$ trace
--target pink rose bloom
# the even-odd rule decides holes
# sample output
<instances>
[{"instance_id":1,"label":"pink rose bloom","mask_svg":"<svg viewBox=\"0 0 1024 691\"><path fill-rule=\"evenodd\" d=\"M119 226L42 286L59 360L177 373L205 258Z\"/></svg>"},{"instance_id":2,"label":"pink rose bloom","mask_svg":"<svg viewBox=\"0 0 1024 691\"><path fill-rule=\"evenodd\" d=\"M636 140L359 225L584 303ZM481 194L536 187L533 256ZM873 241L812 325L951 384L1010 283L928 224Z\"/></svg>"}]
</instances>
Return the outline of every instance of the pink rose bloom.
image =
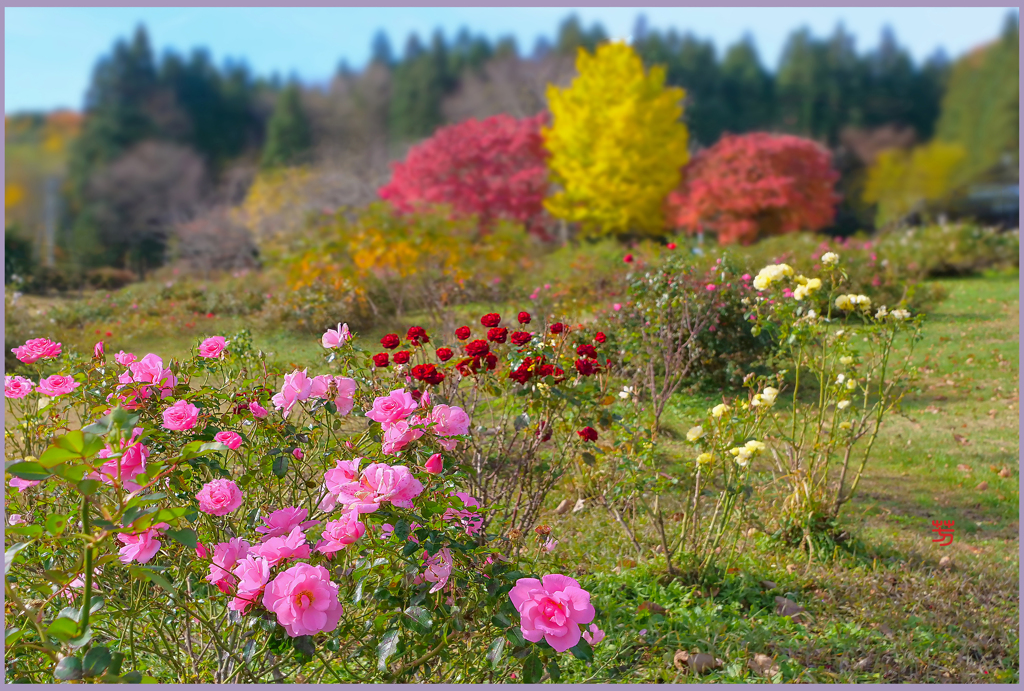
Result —
<instances>
[{"instance_id":1,"label":"pink rose bloom","mask_svg":"<svg viewBox=\"0 0 1024 691\"><path fill-rule=\"evenodd\" d=\"M11 514L9 517L9 523L12 525L23 524L28 523L21 514Z\"/></svg>"},{"instance_id":2,"label":"pink rose bloom","mask_svg":"<svg viewBox=\"0 0 1024 691\"><path fill-rule=\"evenodd\" d=\"M265 607L276 614L278 621L285 629L289 636L295 637L333 631L337 626L344 609L338 599L338 586L330 581L328 571L323 567L301 563L293 566L280 574L266 586L263 601Z\"/></svg>"},{"instance_id":3,"label":"pink rose bloom","mask_svg":"<svg viewBox=\"0 0 1024 691\"><path fill-rule=\"evenodd\" d=\"M543 543L542 548L546 553L550 553L556 548L559 542L550 538L549 538Z\"/></svg>"},{"instance_id":4,"label":"pink rose bloom","mask_svg":"<svg viewBox=\"0 0 1024 691\"><path fill-rule=\"evenodd\" d=\"M347 342L351 336L349 328L346 324L339 323L337 329L328 329L323 335L321 341L324 348L335 348L340 346Z\"/></svg>"},{"instance_id":5,"label":"pink rose bloom","mask_svg":"<svg viewBox=\"0 0 1024 691\"><path fill-rule=\"evenodd\" d=\"M460 407L441 404L433 407L429 416L433 432L441 438L437 441L443 448L449 451L453 451L458 443L456 439L444 439L456 435L464 435L469 433L470 420L468 414Z\"/></svg>"},{"instance_id":6,"label":"pink rose bloom","mask_svg":"<svg viewBox=\"0 0 1024 691\"><path fill-rule=\"evenodd\" d=\"M316 545L316 551L326 554L332 554L355 542L365 534L366 526L359 519L358 511L346 511L339 520L328 522L322 534L322 540Z\"/></svg>"},{"instance_id":7,"label":"pink rose bloom","mask_svg":"<svg viewBox=\"0 0 1024 691\"><path fill-rule=\"evenodd\" d=\"M115 362L123 366L127 366L136 361L136 356L131 353L127 353L121 350L114 356Z\"/></svg>"},{"instance_id":8,"label":"pink rose bloom","mask_svg":"<svg viewBox=\"0 0 1024 691\"><path fill-rule=\"evenodd\" d=\"M564 652L577 644L581 637L580 626L590 623L596 614L590 602L590 593L581 588L576 580L560 574L544 575L541 581L531 578L520 578L508 595L521 617L521 630L525 639L537 643L543 638L558 652Z\"/></svg>"},{"instance_id":9,"label":"pink rose bloom","mask_svg":"<svg viewBox=\"0 0 1024 691\"><path fill-rule=\"evenodd\" d=\"M266 418L269 413L266 409L261 406L258 402L254 401L249 404L249 410L256 418L261 419Z\"/></svg>"},{"instance_id":10,"label":"pink rose bloom","mask_svg":"<svg viewBox=\"0 0 1024 691\"><path fill-rule=\"evenodd\" d=\"M209 553L206 547L201 542L197 542L196 551L198 557L204 559L208 558Z\"/></svg>"},{"instance_id":11,"label":"pink rose bloom","mask_svg":"<svg viewBox=\"0 0 1024 691\"><path fill-rule=\"evenodd\" d=\"M421 437L425 431L421 428L417 429L411 428L410 423L415 424L422 424L423 420L413 415L410 421L400 420L390 424L385 429L383 437L382 452L386 455L397 455L408 443Z\"/></svg>"},{"instance_id":12,"label":"pink rose bloom","mask_svg":"<svg viewBox=\"0 0 1024 691\"><path fill-rule=\"evenodd\" d=\"M318 520L307 521L308 510L304 508L288 507L273 512L264 519L265 526L256 527L256 531L262 534L261 543L273 538L288 535L296 527L303 530L313 525L320 524Z\"/></svg>"},{"instance_id":13,"label":"pink rose bloom","mask_svg":"<svg viewBox=\"0 0 1024 691\"><path fill-rule=\"evenodd\" d=\"M43 481L39 480L33 481L15 477L13 477L9 483L10 486L18 489L19 493L23 493L29 487L40 484Z\"/></svg>"},{"instance_id":14,"label":"pink rose bloom","mask_svg":"<svg viewBox=\"0 0 1024 691\"><path fill-rule=\"evenodd\" d=\"M392 466L382 463L376 463L370 465L364 470L358 483L353 485L347 485L339 495L339 502L356 510L360 513L371 513L377 510L382 502L390 502L397 507L409 509L413 508L413 499L423 491L423 487L406 466Z\"/></svg>"},{"instance_id":15,"label":"pink rose bloom","mask_svg":"<svg viewBox=\"0 0 1024 691\"><path fill-rule=\"evenodd\" d=\"M452 560L449 548L445 547L432 556L426 551L422 554L425 564L425 570L423 574L414 579L414 583L421 582L429 582L434 583L429 592L434 593L442 589L448 583L452 568Z\"/></svg>"},{"instance_id":16,"label":"pink rose bloom","mask_svg":"<svg viewBox=\"0 0 1024 691\"><path fill-rule=\"evenodd\" d=\"M715 284L710 284L710 283L706 285L706 289L708 292L712 292L717 289L716 288Z\"/></svg>"},{"instance_id":17,"label":"pink rose bloom","mask_svg":"<svg viewBox=\"0 0 1024 691\"><path fill-rule=\"evenodd\" d=\"M114 485L119 477L124 488L132 493L142 487L134 482L134 478L145 472L150 448L135 440L143 432L143 428L135 428L130 439L121 441L121 456L112 458L102 465L99 470L90 476L94 479L98 479L107 484ZM108 445L96 454L98 458L108 458L116 452Z\"/></svg>"},{"instance_id":18,"label":"pink rose bloom","mask_svg":"<svg viewBox=\"0 0 1024 691\"><path fill-rule=\"evenodd\" d=\"M238 561L246 556L250 550L250 545L247 541L236 537L226 542L215 545L213 558L210 566L209 573L205 580L214 585L224 594L230 593L236 579L231 573Z\"/></svg>"},{"instance_id":19,"label":"pink rose bloom","mask_svg":"<svg viewBox=\"0 0 1024 691\"><path fill-rule=\"evenodd\" d=\"M104 353L104 344L101 340L94 345L94 357L98 359L103 357Z\"/></svg>"},{"instance_id":20,"label":"pink rose bloom","mask_svg":"<svg viewBox=\"0 0 1024 691\"><path fill-rule=\"evenodd\" d=\"M162 531L170 526L165 523L160 523L141 533L133 534L118 533L117 538L124 546L119 549L120 559L125 564L135 561L139 563L146 563L153 558L160 549L161 542L157 539Z\"/></svg>"},{"instance_id":21,"label":"pink rose bloom","mask_svg":"<svg viewBox=\"0 0 1024 691\"><path fill-rule=\"evenodd\" d=\"M283 537L273 537L252 548L251 553L264 558L273 566L289 559L303 559L311 556L310 550L305 540L305 536L299 527L294 527L288 535Z\"/></svg>"},{"instance_id":22,"label":"pink rose bloom","mask_svg":"<svg viewBox=\"0 0 1024 691\"><path fill-rule=\"evenodd\" d=\"M296 402L305 400L309 397L313 381L307 375L305 370L296 370L290 374L285 375L281 391L272 397L272 401L277 409L282 409L285 416L289 414Z\"/></svg>"},{"instance_id":23,"label":"pink rose bloom","mask_svg":"<svg viewBox=\"0 0 1024 691\"><path fill-rule=\"evenodd\" d=\"M226 515L236 510L242 505L243 497L242 492L233 481L226 479L216 479L204 485L196 496L200 510L211 515L220 516Z\"/></svg>"},{"instance_id":24,"label":"pink rose bloom","mask_svg":"<svg viewBox=\"0 0 1024 691\"><path fill-rule=\"evenodd\" d=\"M270 577L270 564L264 558L248 554L239 562L232 572L238 579L236 594L232 601L228 604L229 609L243 613L251 606L259 602L263 594L264 588Z\"/></svg>"},{"instance_id":25,"label":"pink rose bloom","mask_svg":"<svg viewBox=\"0 0 1024 691\"><path fill-rule=\"evenodd\" d=\"M332 511L336 507L339 496L346 487L352 485L353 492L358 486L360 457L350 461L337 461L335 468L327 471L324 476L327 494L321 501L318 508L323 511Z\"/></svg>"},{"instance_id":26,"label":"pink rose bloom","mask_svg":"<svg viewBox=\"0 0 1024 691\"><path fill-rule=\"evenodd\" d=\"M232 450L235 450L240 447L243 442L243 439L237 432L225 430L217 433L214 437L215 441L222 443Z\"/></svg>"},{"instance_id":27,"label":"pink rose bloom","mask_svg":"<svg viewBox=\"0 0 1024 691\"><path fill-rule=\"evenodd\" d=\"M228 342L223 336L214 336L206 339L200 344L198 352L201 357L208 358L221 358Z\"/></svg>"},{"instance_id":28,"label":"pink rose bloom","mask_svg":"<svg viewBox=\"0 0 1024 691\"><path fill-rule=\"evenodd\" d=\"M386 426L408 417L417 407L417 403L410 394L403 389L397 389L386 396L375 398L372 409L366 413L367 417Z\"/></svg>"},{"instance_id":29,"label":"pink rose bloom","mask_svg":"<svg viewBox=\"0 0 1024 691\"><path fill-rule=\"evenodd\" d=\"M194 428L198 420L199 414L199 409L194 405L183 400L179 400L163 411L163 427L169 430L178 431L188 430Z\"/></svg>"},{"instance_id":30,"label":"pink rose bloom","mask_svg":"<svg viewBox=\"0 0 1024 691\"><path fill-rule=\"evenodd\" d=\"M170 369L164 368L162 359L157 355L150 353L137 362L133 362L128 365L132 382L151 384L160 388L161 398L165 398L171 395L178 381Z\"/></svg>"},{"instance_id":31,"label":"pink rose bloom","mask_svg":"<svg viewBox=\"0 0 1024 691\"><path fill-rule=\"evenodd\" d=\"M72 377L64 375L52 375L42 380L36 390L41 393L52 398L69 393L82 384L75 381Z\"/></svg>"},{"instance_id":32,"label":"pink rose bloom","mask_svg":"<svg viewBox=\"0 0 1024 691\"><path fill-rule=\"evenodd\" d=\"M332 378L335 384L337 393L334 399L338 414L345 415L351 412L354 404L354 395L356 388L356 383L353 379L339 376L335 377L328 375L320 375L313 378L311 387L310 396L316 398L326 398Z\"/></svg>"},{"instance_id":33,"label":"pink rose bloom","mask_svg":"<svg viewBox=\"0 0 1024 691\"><path fill-rule=\"evenodd\" d=\"M15 375L16 376L5 375L5 397L10 398L23 398L33 391L34 385L32 381L23 377Z\"/></svg>"},{"instance_id":34,"label":"pink rose bloom","mask_svg":"<svg viewBox=\"0 0 1024 691\"><path fill-rule=\"evenodd\" d=\"M746 281L750 281L752 277L750 273L746 273L741 276L742 280L746 282Z\"/></svg>"},{"instance_id":35,"label":"pink rose bloom","mask_svg":"<svg viewBox=\"0 0 1024 691\"><path fill-rule=\"evenodd\" d=\"M40 359L46 359L55 358L61 354L61 344L49 340L45 338L29 339L24 345L11 349L19 361L30 365Z\"/></svg>"},{"instance_id":36,"label":"pink rose bloom","mask_svg":"<svg viewBox=\"0 0 1024 691\"><path fill-rule=\"evenodd\" d=\"M293 449L292 456L298 460L302 460L304 457L304 453L301 448L297 448Z\"/></svg>"},{"instance_id":37,"label":"pink rose bloom","mask_svg":"<svg viewBox=\"0 0 1024 691\"><path fill-rule=\"evenodd\" d=\"M441 454L435 453L429 457L424 467L425 471L430 474L440 474L443 470L443 459Z\"/></svg>"},{"instance_id":38,"label":"pink rose bloom","mask_svg":"<svg viewBox=\"0 0 1024 691\"><path fill-rule=\"evenodd\" d=\"M622 305L619 303L613 303L612 308L613 306L613 310L617 311L621 311Z\"/></svg>"},{"instance_id":39,"label":"pink rose bloom","mask_svg":"<svg viewBox=\"0 0 1024 691\"><path fill-rule=\"evenodd\" d=\"M458 520L464 527L467 534L472 535L480 531L483 523L483 519L478 512L467 510L472 507L479 507L480 503L477 499L466 493L460 492L454 492L453 496L459 498L467 508L462 510L458 510L451 508L447 509L442 518L447 521Z\"/></svg>"},{"instance_id":40,"label":"pink rose bloom","mask_svg":"<svg viewBox=\"0 0 1024 691\"><path fill-rule=\"evenodd\" d=\"M593 646L601 642L605 637L605 632L592 623L589 628L589 631L584 631L582 634L583 639L587 641L592 646Z\"/></svg>"}]
</instances>

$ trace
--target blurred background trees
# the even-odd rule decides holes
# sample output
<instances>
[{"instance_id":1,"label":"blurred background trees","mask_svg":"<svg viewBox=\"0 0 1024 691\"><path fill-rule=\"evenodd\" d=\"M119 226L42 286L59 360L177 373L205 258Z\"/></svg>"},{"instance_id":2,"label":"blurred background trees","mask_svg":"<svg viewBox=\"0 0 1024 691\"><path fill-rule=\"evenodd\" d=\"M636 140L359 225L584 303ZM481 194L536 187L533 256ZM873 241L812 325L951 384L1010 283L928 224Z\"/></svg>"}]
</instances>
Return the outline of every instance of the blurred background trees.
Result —
<instances>
[{"instance_id":1,"label":"blurred background trees","mask_svg":"<svg viewBox=\"0 0 1024 691\"><path fill-rule=\"evenodd\" d=\"M369 42L370 63L358 73L342 63L329 85L316 87L273 76L257 79L243 64L216 64L205 50L155 57L144 27L117 43L95 66L82 113L25 114L7 117L6 246L28 272L41 263L71 274L109 265L142 275L168 261L197 254L218 236L225 238L216 256L232 256L231 245L245 247L243 263L255 261L233 229L246 218L267 228L300 228L308 214L371 203L391 177L391 165L444 126L504 114L520 120L548 111L547 87L566 88L576 76L577 50L592 51L610 38L600 25L586 27L573 15L527 53L511 39L493 41L464 29L453 35L412 36L397 50L381 32ZM685 90L682 114L692 155L716 145L725 135L768 132L812 139L830 152L842 199L826 231L840 236L925 213L953 211L982 185L1016 184L1019 81L1017 20L1011 13L1002 36L951 64L940 52L918 65L889 31L873 49L861 51L842 25L825 38L794 30L776 71L769 71L749 38L718 52L711 42L674 30L660 31L638 17L631 43L646 68L663 68L666 86ZM948 171L924 181L914 167L928 164ZM204 243L190 250L191 237Z\"/></svg>"}]
</instances>

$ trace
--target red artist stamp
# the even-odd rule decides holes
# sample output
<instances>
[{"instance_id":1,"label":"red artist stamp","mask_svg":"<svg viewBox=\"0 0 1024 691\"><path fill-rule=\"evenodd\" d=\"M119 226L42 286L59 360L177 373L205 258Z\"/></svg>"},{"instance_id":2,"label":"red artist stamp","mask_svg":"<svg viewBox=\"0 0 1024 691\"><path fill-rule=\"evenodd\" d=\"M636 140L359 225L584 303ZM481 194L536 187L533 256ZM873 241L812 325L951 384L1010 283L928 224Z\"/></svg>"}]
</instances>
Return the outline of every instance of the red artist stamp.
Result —
<instances>
[{"instance_id":1,"label":"red artist stamp","mask_svg":"<svg viewBox=\"0 0 1024 691\"><path fill-rule=\"evenodd\" d=\"M945 521L939 520L934 520L932 532L937 533L939 537L933 538L933 542L939 543L939 546L948 546L952 544L954 532L954 520Z\"/></svg>"}]
</instances>

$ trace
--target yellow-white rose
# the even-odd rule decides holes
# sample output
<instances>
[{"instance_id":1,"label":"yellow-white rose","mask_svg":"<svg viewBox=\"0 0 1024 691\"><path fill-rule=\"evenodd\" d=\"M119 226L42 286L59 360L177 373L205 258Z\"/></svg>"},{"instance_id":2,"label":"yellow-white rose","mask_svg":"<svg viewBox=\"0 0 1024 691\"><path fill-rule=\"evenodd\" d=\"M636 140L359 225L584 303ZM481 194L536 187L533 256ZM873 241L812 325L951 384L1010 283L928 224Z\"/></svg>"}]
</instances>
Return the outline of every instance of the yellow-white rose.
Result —
<instances>
[{"instance_id":1,"label":"yellow-white rose","mask_svg":"<svg viewBox=\"0 0 1024 691\"><path fill-rule=\"evenodd\" d=\"M828 252L821 256L821 262L825 265L830 266L835 265L839 262L839 257L836 253L832 252Z\"/></svg>"},{"instance_id":2,"label":"yellow-white rose","mask_svg":"<svg viewBox=\"0 0 1024 691\"><path fill-rule=\"evenodd\" d=\"M843 410L849 406L851 401L847 400L842 400L837 403L837 405L838 409Z\"/></svg>"},{"instance_id":3,"label":"yellow-white rose","mask_svg":"<svg viewBox=\"0 0 1024 691\"><path fill-rule=\"evenodd\" d=\"M730 410L729 406L723 403L724 404L719 404L714 407L711 412L713 416L717 418L721 417Z\"/></svg>"},{"instance_id":4,"label":"yellow-white rose","mask_svg":"<svg viewBox=\"0 0 1024 691\"><path fill-rule=\"evenodd\" d=\"M688 430L686 436L689 441L693 442L700 438L704 435L704 430L699 426L694 426Z\"/></svg>"}]
</instances>

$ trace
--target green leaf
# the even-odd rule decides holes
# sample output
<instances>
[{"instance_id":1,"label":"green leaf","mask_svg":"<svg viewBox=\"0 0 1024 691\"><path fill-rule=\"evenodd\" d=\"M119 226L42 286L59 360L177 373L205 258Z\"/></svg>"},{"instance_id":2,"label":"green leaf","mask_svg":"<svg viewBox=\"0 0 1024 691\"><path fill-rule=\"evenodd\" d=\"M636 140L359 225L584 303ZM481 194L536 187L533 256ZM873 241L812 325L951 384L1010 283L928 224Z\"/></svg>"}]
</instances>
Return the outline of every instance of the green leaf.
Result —
<instances>
[{"instance_id":1,"label":"green leaf","mask_svg":"<svg viewBox=\"0 0 1024 691\"><path fill-rule=\"evenodd\" d=\"M517 627L518 628L513 628L506 631L505 635L509 642L515 647L525 646L525 640L522 634L521 629Z\"/></svg>"},{"instance_id":2,"label":"green leaf","mask_svg":"<svg viewBox=\"0 0 1024 691\"><path fill-rule=\"evenodd\" d=\"M543 674L544 670L542 662L534 651L524 662L523 667L523 679L526 684L535 684L539 682Z\"/></svg>"},{"instance_id":3,"label":"green leaf","mask_svg":"<svg viewBox=\"0 0 1024 691\"><path fill-rule=\"evenodd\" d=\"M74 430L56 440L56 445L62 448L72 452L79 457L85 446L85 434L80 430Z\"/></svg>"},{"instance_id":4,"label":"green leaf","mask_svg":"<svg viewBox=\"0 0 1024 691\"><path fill-rule=\"evenodd\" d=\"M120 675L121 666L124 659L124 654L118 651L111 652L111 659L107 669L108 669L108 673L115 675Z\"/></svg>"},{"instance_id":5,"label":"green leaf","mask_svg":"<svg viewBox=\"0 0 1024 691\"><path fill-rule=\"evenodd\" d=\"M102 484L100 481L92 479L86 479L77 483L76 487L80 493L86 496L92 495Z\"/></svg>"},{"instance_id":6,"label":"green leaf","mask_svg":"<svg viewBox=\"0 0 1024 691\"><path fill-rule=\"evenodd\" d=\"M377 648L378 664L378 670L382 672L387 672L387 661L397 650L399 638L399 629L390 629L383 635Z\"/></svg>"},{"instance_id":7,"label":"green leaf","mask_svg":"<svg viewBox=\"0 0 1024 691\"><path fill-rule=\"evenodd\" d=\"M90 626L79 636L73 639L69 642L70 646L75 649L83 647L92 640L94 633L92 627Z\"/></svg>"},{"instance_id":8,"label":"green leaf","mask_svg":"<svg viewBox=\"0 0 1024 691\"><path fill-rule=\"evenodd\" d=\"M284 478L287 472L289 464L289 458L286 456L279 456L274 459L272 466L272 471L275 476L279 478Z\"/></svg>"},{"instance_id":9,"label":"green leaf","mask_svg":"<svg viewBox=\"0 0 1024 691\"><path fill-rule=\"evenodd\" d=\"M165 533L173 539L183 545L191 549L196 550L198 539L195 531L188 528L179 530L166 530Z\"/></svg>"},{"instance_id":10,"label":"green leaf","mask_svg":"<svg viewBox=\"0 0 1024 691\"><path fill-rule=\"evenodd\" d=\"M105 416L100 420L82 428L83 432L100 436L106 435L110 431L112 422L110 416Z\"/></svg>"},{"instance_id":11,"label":"green leaf","mask_svg":"<svg viewBox=\"0 0 1024 691\"><path fill-rule=\"evenodd\" d=\"M214 441L212 442L206 442L200 447L200 451L204 452L207 451L224 451L230 449L226 445L221 442Z\"/></svg>"},{"instance_id":12,"label":"green leaf","mask_svg":"<svg viewBox=\"0 0 1024 691\"><path fill-rule=\"evenodd\" d=\"M408 539L410 532L410 525L406 520L402 519L402 520L397 521L394 527L394 533L401 541L405 541Z\"/></svg>"},{"instance_id":13,"label":"green leaf","mask_svg":"<svg viewBox=\"0 0 1024 691\"><path fill-rule=\"evenodd\" d=\"M100 676L107 668L111 660L111 654L108 648L100 646L91 649L86 653L82 661L83 675L87 677L92 676Z\"/></svg>"},{"instance_id":14,"label":"green leaf","mask_svg":"<svg viewBox=\"0 0 1024 691\"><path fill-rule=\"evenodd\" d=\"M316 652L312 636L308 635L293 637L292 642L294 649L309 658L313 658Z\"/></svg>"},{"instance_id":15,"label":"green leaf","mask_svg":"<svg viewBox=\"0 0 1024 691\"><path fill-rule=\"evenodd\" d=\"M420 549L421 545L410 541L405 544L402 551L402 556L409 556L414 553Z\"/></svg>"},{"instance_id":16,"label":"green leaf","mask_svg":"<svg viewBox=\"0 0 1024 691\"><path fill-rule=\"evenodd\" d=\"M502 629L508 628L511 624L511 621L504 615L499 613L495 615L491 618L491 621L497 628Z\"/></svg>"},{"instance_id":17,"label":"green leaf","mask_svg":"<svg viewBox=\"0 0 1024 691\"><path fill-rule=\"evenodd\" d=\"M353 604L358 604L362 600L363 596L363 588L366 577L364 577L358 581L355 588L353 596Z\"/></svg>"},{"instance_id":18,"label":"green leaf","mask_svg":"<svg viewBox=\"0 0 1024 691\"><path fill-rule=\"evenodd\" d=\"M137 577L145 578L158 585L165 590L173 593L175 589L168 580L151 569L137 566L129 567L130 572Z\"/></svg>"},{"instance_id":19,"label":"green leaf","mask_svg":"<svg viewBox=\"0 0 1024 691\"><path fill-rule=\"evenodd\" d=\"M50 477L51 473L40 464L35 462L19 462L5 469L16 477L27 480L44 480Z\"/></svg>"},{"instance_id":20,"label":"green leaf","mask_svg":"<svg viewBox=\"0 0 1024 691\"><path fill-rule=\"evenodd\" d=\"M589 466L593 466L596 461L594 454L587 452L583 452L582 457L583 461Z\"/></svg>"},{"instance_id":21,"label":"green leaf","mask_svg":"<svg viewBox=\"0 0 1024 691\"><path fill-rule=\"evenodd\" d=\"M5 528L5 533L9 535L15 535L24 536L30 538L36 538L41 537L44 531L42 526L34 524L24 525L9 526Z\"/></svg>"},{"instance_id":22,"label":"green leaf","mask_svg":"<svg viewBox=\"0 0 1024 691\"><path fill-rule=\"evenodd\" d=\"M491 663L492 667L496 669L503 656L506 642L504 637L500 636L494 640L489 647L485 658Z\"/></svg>"},{"instance_id":23,"label":"green leaf","mask_svg":"<svg viewBox=\"0 0 1024 691\"><path fill-rule=\"evenodd\" d=\"M141 673L137 671L130 671L122 676L120 679L126 683L142 683L143 677Z\"/></svg>"},{"instance_id":24,"label":"green leaf","mask_svg":"<svg viewBox=\"0 0 1024 691\"><path fill-rule=\"evenodd\" d=\"M81 458L80 454L55 445L50 447L39 457L39 463L44 467L49 468L60 464L69 460Z\"/></svg>"},{"instance_id":25,"label":"green leaf","mask_svg":"<svg viewBox=\"0 0 1024 691\"><path fill-rule=\"evenodd\" d=\"M530 418L528 414L524 413L516 417L514 421L514 427L516 431L520 431L529 427L530 423Z\"/></svg>"},{"instance_id":26,"label":"green leaf","mask_svg":"<svg viewBox=\"0 0 1024 691\"><path fill-rule=\"evenodd\" d=\"M74 656L62 658L57 664L54 671L54 676L58 679L64 681L80 680L82 677L82 664L80 659Z\"/></svg>"},{"instance_id":27,"label":"green leaf","mask_svg":"<svg viewBox=\"0 0 1024 691\"><path fill-rule=\"evenodd\" d=\"M415 621L429 631L431 629L433 622L429 613L421 607L415 606L411 606L404 610L404 613Z\"/></svg>"},{"instance_id":28,"label":"green leaf","mask_svg":"<svg viewBox=\"0 0 1024 691\"><path fill-rule=\"evenodd\" d=\"M45 521L45 531L51 535L58 536L63 533L68 517L68 516L57 514L50 514Z\"/></svg>"},{"instance_id":29,"label":"green leaf","mask_svg":"<svg viewBox=\"0 0 1024 691\"><path fill-rule=\"evenodd\" d=\"M591 646L585 639L580 638L579 642L569 650L573 656L588 663L593 662L593 651Z\"/></svg>"},{"instance_id":30,"label":"green leaf","mask_svg":"<svg viewBox=\"0 0 1024 691\"><path fill-rule=\"evenodd\" d=\"M27 542L17 543L5 551L4 562L4 571L5 575L8 573L12 565L14 559L18 553L25 549L35 541L31 540Z\"/></svg>"},{"instance_id":31,"label":"green leaf","mask_svg":"<svg viewBox=\"0 0 1024 691\"><path fill-rule=\"evenodd\" d=\"M84 444L81 453L84 458L90 458L96 454L105 447L105 443L103 439L95 434L85 433L84 438Z\"/></svg>"},{"instance_id":32,"label":"green leaf","mask_svg":"<svg viewBox=\"0 0 1024 691\"><path fill-rule=\"evenodd\" d=\"M62 617L56 619L49 625L45 631L46 635L51 636L65 642L67 642L78 636L78 623L74 620Z\"/></svg>"}]
</instances>

